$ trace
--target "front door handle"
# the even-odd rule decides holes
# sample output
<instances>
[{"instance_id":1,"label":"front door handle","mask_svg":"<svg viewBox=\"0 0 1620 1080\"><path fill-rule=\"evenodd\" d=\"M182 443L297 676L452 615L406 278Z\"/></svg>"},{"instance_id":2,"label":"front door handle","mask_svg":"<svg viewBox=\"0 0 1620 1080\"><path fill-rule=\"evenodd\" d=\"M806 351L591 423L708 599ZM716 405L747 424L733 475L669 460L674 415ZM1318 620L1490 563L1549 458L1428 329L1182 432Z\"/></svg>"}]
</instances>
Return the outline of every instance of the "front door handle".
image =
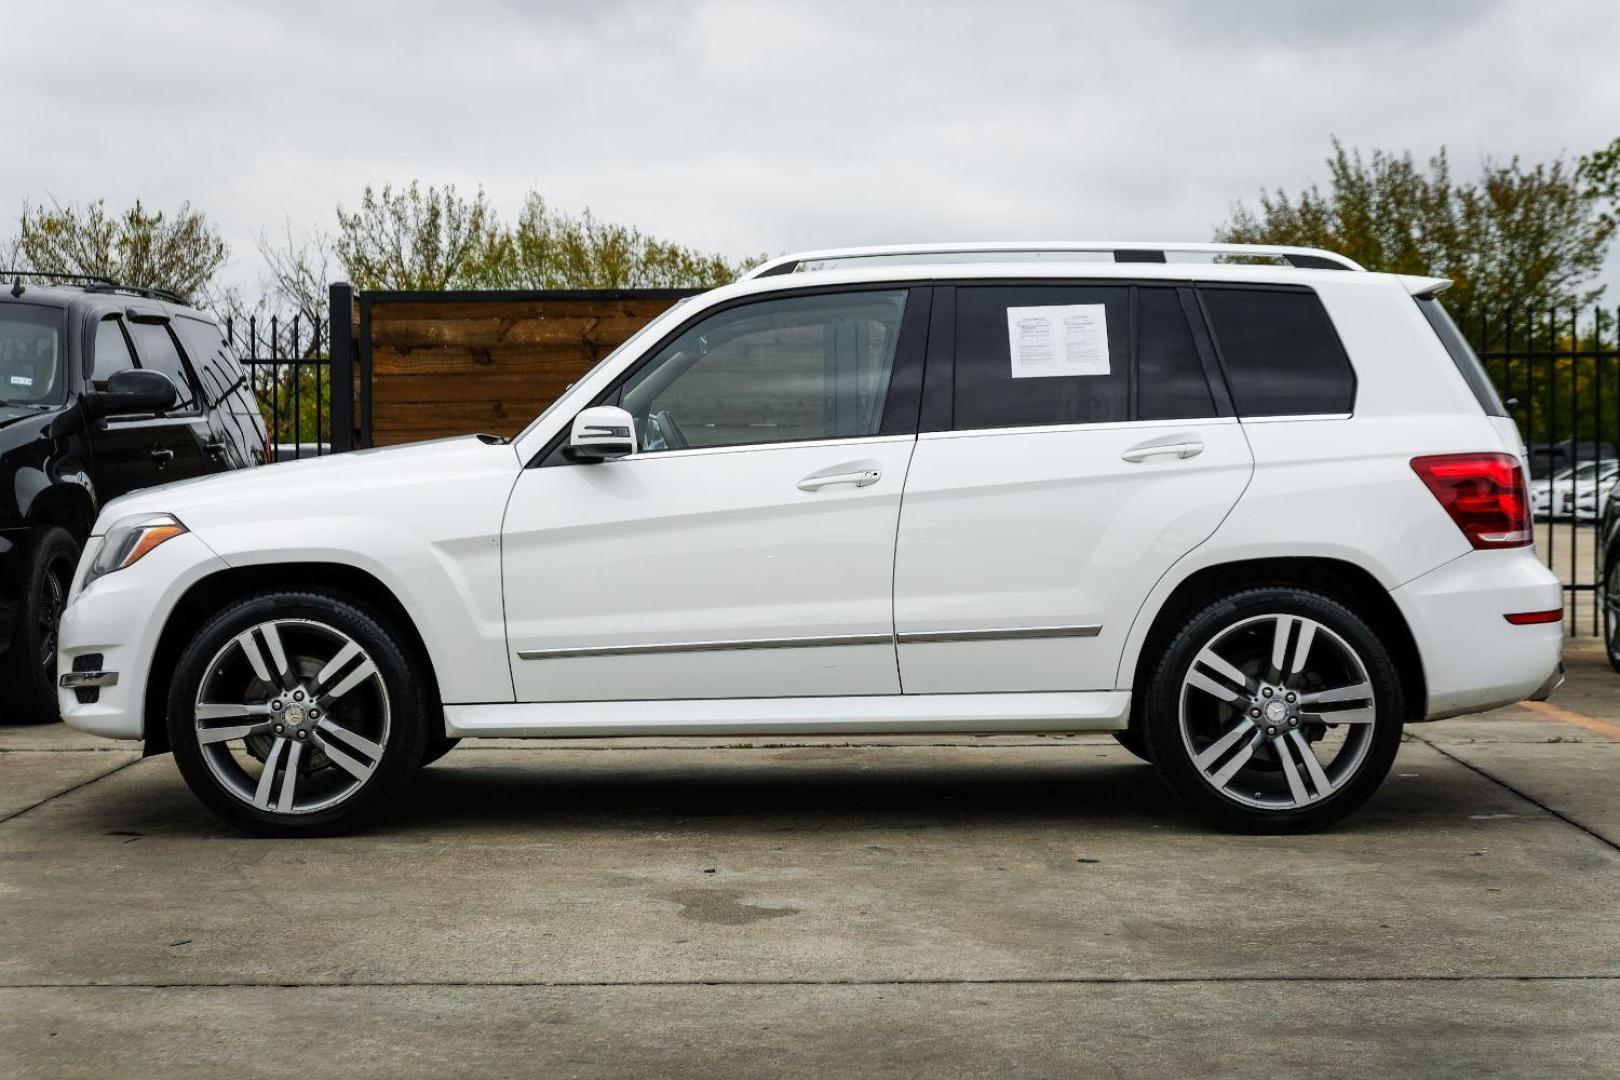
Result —
<instances>
[{"instance_id":1,"label":"front door handle","mask_svg":"<svg viewBox=\"0 0 1620 1080\"><path fill-rule=\"evenodd\" d=\"M875 467L856 471L808 476L797 483L799 491L813 492L829 486L849 484L859 487L864 487L876 482L881 478L881 471Z\"/></svg>"},{"instance_id":2,"label":"front door handle","mask_svg":"<svg viewBox=\"0 0 1620 1080\"><path fill-rule=\"evenodd\" d=\"M165 465L174 459L175 454L172 449L164 447L155 447L149 453L149 457L157 462L161 465Z\"/></svg>"},{"instance_id":3,"label":"front door handle","mask_svg":"<svg viewBox=\"0 0 1620 1080\"><path fill-rule=\"evenodd\" d=\"M1153 457L1164 456L1174 456L1180 459L1191 458L1201 453L1205 445L1200 439L1180 437L1175 440L1140 444L1124 451L1121 455L1122 459L1128 462L1138 463Z\"/></svg>"}]
</instances>

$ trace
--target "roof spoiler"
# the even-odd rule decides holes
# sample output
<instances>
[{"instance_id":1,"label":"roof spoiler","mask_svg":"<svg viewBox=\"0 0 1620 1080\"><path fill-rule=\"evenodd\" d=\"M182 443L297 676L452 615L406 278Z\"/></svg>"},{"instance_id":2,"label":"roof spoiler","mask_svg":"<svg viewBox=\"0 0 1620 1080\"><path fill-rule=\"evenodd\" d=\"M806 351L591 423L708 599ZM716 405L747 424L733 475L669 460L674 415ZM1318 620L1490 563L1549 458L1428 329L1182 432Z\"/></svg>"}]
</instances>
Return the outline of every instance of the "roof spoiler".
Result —
<instances>
[{"instance_id":1,"label":"roof spoiler","mask_svg":"<svg viewBox=\"0 0 1620 1080\"><path fill-rule=\"evenodd\" d=\"M1410 275L1397 275L1398 279L1413 297L1420 299L1432 299L1454 285L1451 279Z\"/></svg>"}]
</instances>

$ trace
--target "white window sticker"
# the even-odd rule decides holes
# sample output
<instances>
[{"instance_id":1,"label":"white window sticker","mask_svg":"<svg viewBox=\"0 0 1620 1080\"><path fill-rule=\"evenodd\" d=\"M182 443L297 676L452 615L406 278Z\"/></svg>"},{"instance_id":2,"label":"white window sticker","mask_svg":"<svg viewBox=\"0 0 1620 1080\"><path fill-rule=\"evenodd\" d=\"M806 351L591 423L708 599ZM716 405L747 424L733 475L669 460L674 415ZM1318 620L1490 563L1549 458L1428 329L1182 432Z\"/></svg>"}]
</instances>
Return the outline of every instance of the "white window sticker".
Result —
<instances>
[{"instance_id":1,"label":"white window sticker","mask_svg":"<svg viewBox=\"0 0 1620 1080\"><path fill-rule=\"evenodd\" d=\"M1092 376L1111 374L1105 308L1103 304L1007 308L1012 378Z\"/></svg>"},{"instance_id":2,"label":"white window sticker","mask_svg":"<svg viewBox=\"0 0 1620 1080\"><path fill-rule=\"evenodd\" d=\"M9 380L11 385L16 386L31 387L35 381L30 377L11 375Z\"/></svg>"}]
</instances>

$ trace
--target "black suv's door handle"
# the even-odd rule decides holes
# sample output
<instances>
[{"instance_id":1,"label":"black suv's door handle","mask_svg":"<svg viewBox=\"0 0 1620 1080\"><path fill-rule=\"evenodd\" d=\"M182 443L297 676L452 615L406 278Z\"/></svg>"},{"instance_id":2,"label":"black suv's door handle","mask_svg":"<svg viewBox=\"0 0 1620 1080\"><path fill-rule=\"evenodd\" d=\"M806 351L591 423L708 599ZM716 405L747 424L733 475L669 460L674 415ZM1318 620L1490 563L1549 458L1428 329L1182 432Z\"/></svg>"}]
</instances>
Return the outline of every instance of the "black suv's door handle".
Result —
<instances>
[{"instance_id":1,"label":"black suv's door handle","mask_svg":"<svg viewBox=\"0 0 1620 1080\"><path fill-rule=\"evenodd\" d=\"M226 453L227 445L225 439L214 439L205 443L205 448L210 455L216 459L223 459Z\"/></svg>"},{"instance_id":2,"label":"black suv's door handle","mask_svg":"<svg viewBox=\"0 0 1620 1080\"><path fill-rule=\"evenodd\" d=\"M173 460L175 454L172 449L164 447L155 447L149 453L149 457L161 464L166 464Z\"/></svg>"}]
</instances>

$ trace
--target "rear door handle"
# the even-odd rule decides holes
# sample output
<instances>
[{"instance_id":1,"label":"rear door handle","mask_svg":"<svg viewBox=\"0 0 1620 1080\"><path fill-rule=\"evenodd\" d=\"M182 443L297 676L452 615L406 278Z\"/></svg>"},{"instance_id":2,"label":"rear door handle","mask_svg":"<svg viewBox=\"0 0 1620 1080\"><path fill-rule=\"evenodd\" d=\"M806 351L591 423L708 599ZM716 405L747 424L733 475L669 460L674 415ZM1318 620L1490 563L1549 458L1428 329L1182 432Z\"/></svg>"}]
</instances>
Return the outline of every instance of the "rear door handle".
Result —
<instances>
[{"instance_id":1,"label":"rear door handle","mask_svg":"<svg viewBox=\"0 0 1620 1080\"><path fill-rule=\"evenodd\" d=\"M858 487L864 487L876 482L881 478L881 471L875 467L856 471L809 476L798 482L797 486L800 491L813 492L829 486L848 484Z\"/></svg>"},{"instance_id":2,"label":"rear door handle","mask_svg":"<svg viewBox=\"0 0 1620 1080\"><path fill-rule=\"evenodd\" d=\"M1172 441L1146 443L1131 447L1121 454L1122 459L1128 462L1138 463L1153 457L1164 456L1174 456L1181 459L1188 459L1201 453L1205 445L1200 439L1180 437Z\"/></svg>"}]
</instances>

